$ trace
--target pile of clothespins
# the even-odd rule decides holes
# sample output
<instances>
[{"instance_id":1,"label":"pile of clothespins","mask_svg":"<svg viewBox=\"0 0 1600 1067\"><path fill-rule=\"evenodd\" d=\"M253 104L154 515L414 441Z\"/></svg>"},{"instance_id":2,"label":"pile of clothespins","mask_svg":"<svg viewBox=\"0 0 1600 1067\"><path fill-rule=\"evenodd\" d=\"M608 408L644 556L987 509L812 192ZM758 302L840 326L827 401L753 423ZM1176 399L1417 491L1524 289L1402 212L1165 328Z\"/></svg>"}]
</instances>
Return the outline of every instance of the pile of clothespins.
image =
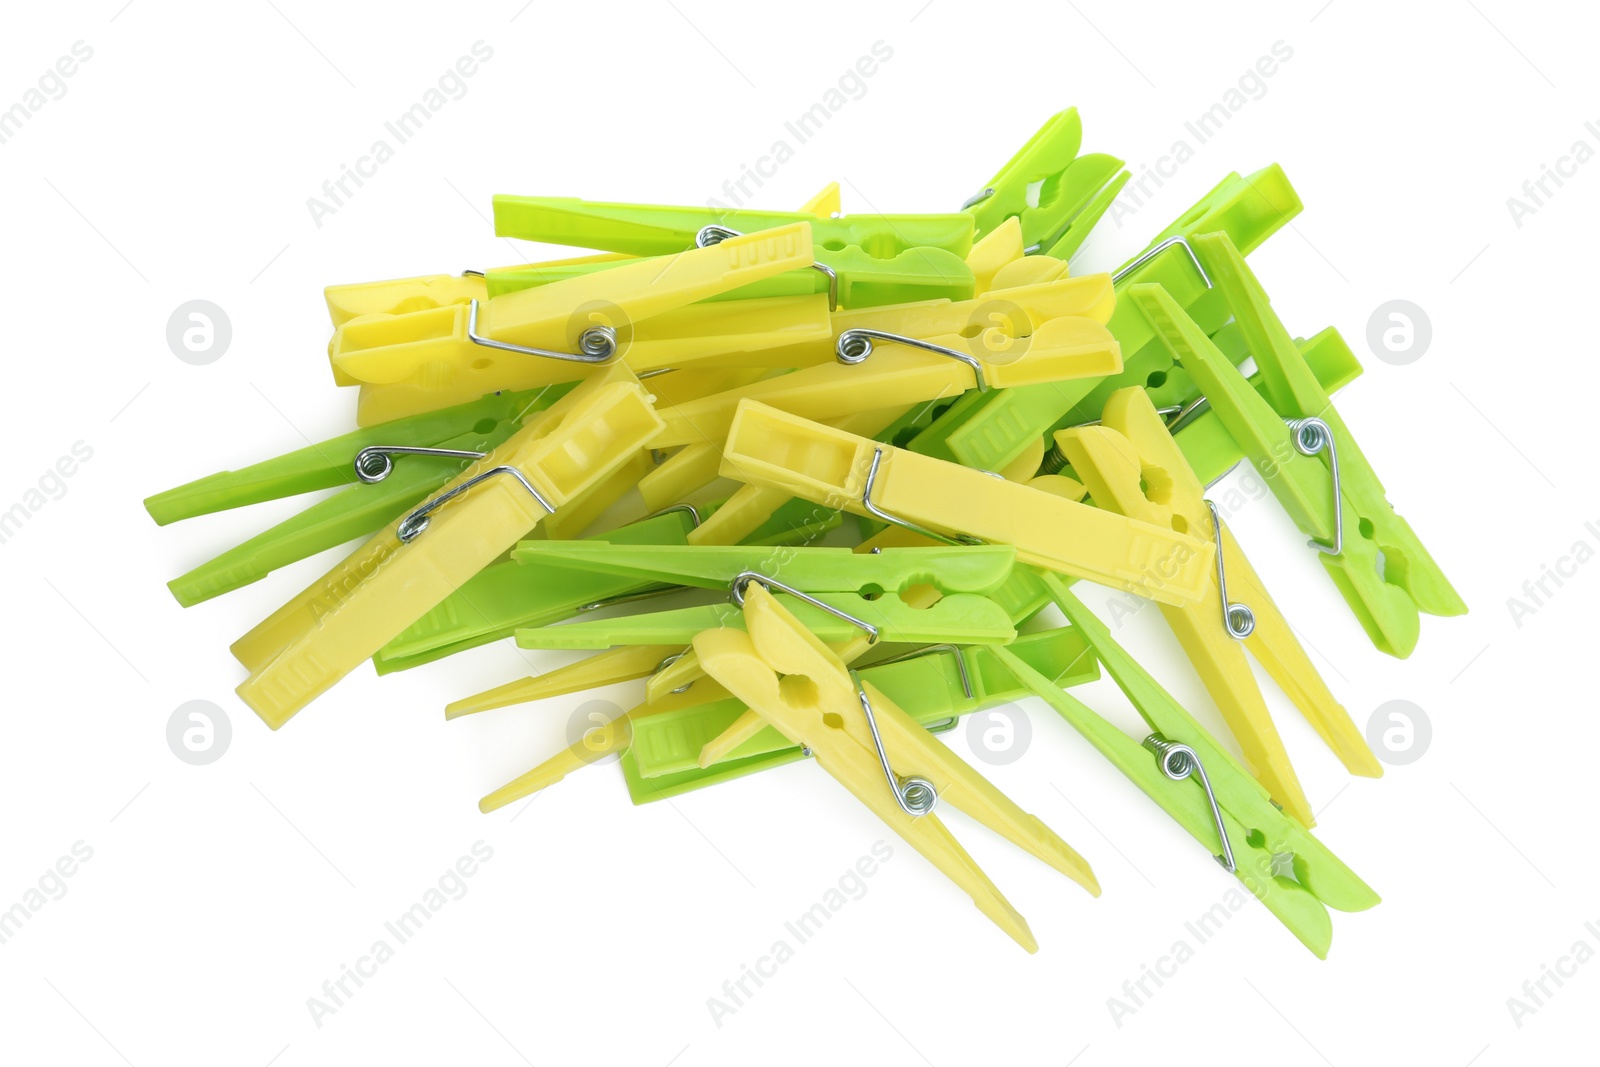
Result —
<instances>
[{"instance_id":1,"label":"pile of clothespins","mask_svg":"<svg viewBox=\"0 0 1600 1067\"><path fill-rule=\"evenodd\" d=\"M1250 650L1353 775L1380 776L1380 764L1316 671L1205 491L1242 460L1256 465L1379 650L1404 658L1418 640L1419 614L1458 615L1467 609L1402 517L1328 397L1362 370L1333 328L1297 341L1279 320L1245 258L1301 209L1280 168L1229 176L1115 273L1069 276L1068 262L1129 176L1117 158L1079 153L1081 125L1072 109L1055 116L957 213L843 216L835 184L795 212L666 207L510 195L494 200L497 235L603 251L557 262L328 288L335 381L360 388L355 432L242 470L211 475L145 501L159 524L313 490L340 490L170 583L181 604L194 605L356 537L371 539L231 647L250 674L237 693L275 730L365 660L390 673L509 636L525 649L596 649L590 658L452 703L449 717L645 678L637 707L481 801L486 812L616 752L634 802L646 802L810 757L972 896L982 912L1032 952L1029 928L933 813L938 801L963 810L1097 894L1087 862L931 735L969 712L1039 696L1197 840L1319 957L1332 939L1327 909L1365 910L1379 897L1308 831L1313 815L1245 657ZM1244 753L1236 760L1121 648L1068 587L1081 578L1156 601ZM1104 667L1149 724L1149 737L1130 737L1066 692ZM661 611L652 596L701 589L700 602ZM585 613L630 601L635 614Z\"/></svg>"}]
</instances>

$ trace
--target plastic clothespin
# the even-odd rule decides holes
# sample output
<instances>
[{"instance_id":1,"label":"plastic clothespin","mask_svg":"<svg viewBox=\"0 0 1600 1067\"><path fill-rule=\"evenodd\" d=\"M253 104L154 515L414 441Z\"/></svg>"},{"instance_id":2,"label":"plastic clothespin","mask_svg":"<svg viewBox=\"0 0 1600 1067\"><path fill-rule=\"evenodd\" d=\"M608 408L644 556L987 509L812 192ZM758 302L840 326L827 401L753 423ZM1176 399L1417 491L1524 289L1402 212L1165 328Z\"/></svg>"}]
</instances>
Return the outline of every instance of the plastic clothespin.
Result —
<instances>
[{"instance_id":1,"label":"plastic clothespin","mask_svg":"<svg viewBox=\"0 0 1600 1067\"><path fill-rule=\"evenodd\" d=\"M861 254L835 255L836 250L818 246L816 269L792 271L709 297L708 302L828 294L832 306L849 308L939 299L964 300L974 295L972 275L952 265L953 256L938 250L912 248L889 260ZM487 274L487 291L491 297L596 271L636 258L620 253L605 254L491 270ZM801 207L799 215L830 220L840 214L839 184L832 183ZM732 227L710 223L695 234L697 246L735 233Z\"/></svg>"},{"instance_id":2,"label":"plastic clothespin","mask_svg":"<svg viewBox=\"0 0 1600 1067\"><path fill-rule=\"evenodd\" d=\"M1042 578L1073 627L1080 628L1102 664L1154 732L1142 745L1001 647L994 652L1034 694L1038 695L1204 846L1314 954L1325 959L1333 935L1327 908L1350 912L1365 910L1381 902L1377 894L1297 821L1276 808L1265 790L1111 638L1107 628L1051 574Z\"/></svg>"},{"instance_id":3,"label":"plastic clothespin","mask_svg":"<svg viewBox=\"0 0 1600 1067\"><path fill-rule=\"evenodd\" d=\"M1306 826L1314 826L1314 812L1301 787L1247 659L1245 649L1252 651L1351 773L1378 778L1383 770L1344 708L1333 697L1233 537L1229 535L1145 391L1132 387L1111 394L1101 424L1058 432L1056 440L1099 506L1149 521L1210 534L1220 559L1204 602L1182 607L1162 605L1161 611L1242 748L1245 764L1273 797Z\"/></svg>"},{"instance_id":4,"label":"plastic clothespin","mask_svg":"<svg viewBox=\"0 0 1600 1067\"><path fill-rule=\"evenodd\" d=\"M1058 259L1069 259L1108 208L1130 176L1120 160L1104 154L1078 155L1082 136L1081 120L1075 107L1054 114L982 189L962 206L975 219L977 237L981 239L1009 220L1016 219L1026 253L1043 251Z\"/></svg>"},{"instance_id":5,"label":"plastic clothespin","mask_svg":"<svg viewBox=\"0 0 1600 1067\"><path fill-rule=\"evenodd\" d=\"M622 714L621 719L587 732L580 740L480 800L480 810L489 811L528 796L607 754L619 754L631 799L640 805L806 758L806 754L716 682L702 675ZM884 692L930 733L952 729L960 716L1025 695L1011 672L978 646L937 645L862 668L858 675ZM1099 667L1082 638L1066 627L1018 638L1009 648L1062 687L1097 679ZM758 725L736 754L701 768L697 758L703 746L745 716L754 716Z\"/></svg>"},{"instance_id":6,"label":"plastic clothespin","mask_svg":"<svg viewBox=\"0 0 1600 1067\"><path fill-rule=\"evenodd\" d=\"M813 259L797 274L803 293L837 291L837 307L858 307L934 299L967 299L973 295L973 277L963 261L973 240L973 218L963 213L940 215L817 215L815 209L790 212L593 202L574 198L544 198L499 195L493 199L496 235L646 256L670 255L700 246L722 233L746 234L807 220L813 227ZM797 282L772 280L758 292L781 295Z\"/></svg>"},{"instance_id":7,"label":"plastic clothespin","mask_svg":"<svg viewBox=\"0 0 1600 1067\"><path fill-rule=\"evenodd\" d=\"M476 463L435 496L386 527L339 565L234 644L232 651L252 674L236 691L274 730L502 553L559 506L604 477L644 447L661 426L645 391L623 366L614 365L593 376Z\"/></svg>"},{"instance_id":8,"label":"plastic clothespin","mask_svg":"<svg viewBox=\"0 0 1600 1067\"><path fill-rule=\"evenodd\" d=\"M1234 307L1239 325L1253 351L1271 402L1258 394L1160 288L1134 287L1129 295L1204 390L1206 398L1299 527L1312 538L1324 566L1377 649L1404 659L1414 648L1420 629L1419 614L1460 615L1467 608L1407 523L1395 513L1377 476L1271 308L1261 287L1225 234L1196 238L1196 246Z\"/></svg>"},{"instance_id":9,"label":"plastic clothespin","mask_svg":"<svg viewBox=\"0 0 1600 1067\"><path fill-rule=\"evenodd\" d=\"M931 811L938 800L958 808L1098 896L1099 886L1087 862L1036 817L1025 813L926 731L871 683L856 683L838 657L762 589L752 589L744 602L747 631L731 629L710 630L695 637L695 649L710 676L779 729L791 742L811 751L818 764L973 898L978 908L1030 953L1038 948L1025 920L1009 903Z\"/></svg>"},{"instance_id":10,"label":"plastic clothespin","mask_svg":"<svg viewBox=\"0 0 1600 1067\"><path fill-rule=\"evenodd\" d=\"M330 317L335 327L360 316L377 314L390 315L487 299L488 291L484 272L468 271L458 275L441 274L325 287L324 294Z\"/></svg>"},{"instance_id":11,"label":"plastic clothespin","mask_svg":"<svg viewBox=\"0 0 1600 1067\"><path fill-rule=\"evenodd\" d=\"M403 670L513 635L518 628L544 625L602 607L676 590L646 575L628 581L589 570L575 570L560 566L557 560L536 553L521 561L513 559L490 565L390 641L372 658L379 674ZM661 513L591 538L619 545L686 544L701 522L718 512L718 504L693 505L680 504L661 509ZM839 525L838 513L815 514L815 507L808 505L809 512L797 506L779 509L769 521L752 530L747 540L751 545L807 543Z\"/></svg>"},{"instance_id":12,"label":"plastic clothespin","mask_svg":"<svg viewBox=\"0 0 1600 1067\"><path fill-rule=\"evenodd\" d=\"M648 703L633 714L633 740L628 765L639 778L648 780L634 798L638 802L687 791L727 779L730 769L741 775L803 756L800 750L764 721L760 731L710 764L702 766L701 753L747 710L737 699L708 700L657 714ZM857 669L860 677L880 690L925 728L935 732L968 714L1028 696L1010 671L995 658L988 646L963 647L940 643ZM1067 626L1020 636L1007 648L1064 688L1098 679L1098 664L1083 638ZM726 692L706 678L691 683L713 692Z\"/></svg>"},{"instance_id":13,"label":"plastic clothespin","mask_svg":"<svg viewBox=\"0 0 1600 1067\"><path fill-rule=\"evenodd\" d=\"M1015 545L1019 561L1096 581L1166 603L1190 603L1204 596L1209 544L1194 537L1123 517L995 476L869 440L747 400L742 402L728 436L722 472L730 477L785 490L829 507L842 508L943 540L959 537Z\"/></svg>"},{"instance_id":14,"label":"plastic clothespin","mask_svg":"<svg viewBox=\"0 0 1600 1067\"><path fill-rule=\"evenodd\" d=\"M1134 309L1118 305L1107 326L1122 348L1123 371L1100 381L1074 380L966 396L907 444L911 450L987 470L1002 470L1030 448L1039 448L1048 432L1097 417L1106 396L1116 389L1135 384L1149 389L1158 407L1186 405L1200 392ZM1188 243L1194 235L1221 229L1232 234L1238 246L1250 252L1298 213L1302 203L1280 168L1274 165L1247 177L1229 176L1111 276L1120 292L1136 282L1162 284L1208 333L1221 329L1231 316L1227 305L1199 265Z\"/></svg>"},{"instance_id":15,"label":"plastic clothespin","mask_svg":"<svg viewBox=\"0 0 1600 1067\"><path fill-rule=\"evenodd\" d=\"M256 581L279 568L373 532L442 485L473 458L496 447L521 426L522 420L554 403L569 387L557 386L544 391L492 394L470 403L359 430L235 471L220 472L152 496L143 502L151 517L161 524L317 490L347 486L342 490L167 583L177 601L187 607Z\"/></svg>"},{"instance_id":16,"label":"plastic clothespin","mask_svg":"<svg viewBox=\"0 0 1600 1067\"><path fill-rule=\"evenodd\" d=\"M466 401L496 390L514 390L578 379L636 349L644 370L652 343L670 352L714 348L738 350L828 336L830 327L825 298L800 297L761 306L756 320L745 303L689 307L708 296L812 262L809 224L802 223L734 238L663 260L628 263L589 275L466 305L453 305L392 316L374 315L352 320L339 327L330 346L330 359L339 372L363 384L357 419L364 425ZM651 341L651 330L660 327L660 341Z\"/></svg>"},{"instance_id":17,"label":"plastic clothespin","mask_svg":"<svg viewBox=\"0 0 1600 1067\"><path fill-rule=\"evenodd\" d=\"M871 334L856 334L857 346L839 350L851 363L834 362L767 379L663 410L668 425L656 442L660 448L723 439L739 402L747 397L811 419L828 420L855 413L905 407L967 391L1109 375L1122 369L1118 346L1105 327L1088 317L1060 317L1043 322L1030 336L1014 337L996 325L969 339L955 334L906 344L909 339L890 334L897 343L876 351Z\"/></svg>"}]
</instances>

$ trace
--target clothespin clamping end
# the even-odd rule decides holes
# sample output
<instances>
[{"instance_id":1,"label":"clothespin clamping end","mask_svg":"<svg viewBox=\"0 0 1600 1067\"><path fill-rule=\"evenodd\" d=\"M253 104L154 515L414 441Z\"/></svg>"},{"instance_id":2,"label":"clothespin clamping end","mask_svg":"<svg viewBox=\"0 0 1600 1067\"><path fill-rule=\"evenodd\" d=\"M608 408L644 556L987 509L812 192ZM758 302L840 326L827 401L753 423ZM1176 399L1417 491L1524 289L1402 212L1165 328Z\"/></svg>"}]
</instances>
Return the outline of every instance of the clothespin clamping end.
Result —
<instances>
[{"instance_id":1,"label":"clothespin clamping end","mask_svg":"<svg viewBox=\"0 0 1600 1067\"><path fill-rule=\"evenodd\" d=\"M1019 808L873 686L856 682L838 656L806 629L762 587L753 585L744 594L745 631L723 628L702 632L693 642L706 673L815 757L817 763L971 896L980 910L1031 953L1038 948L1025 919L1010 905L932 811L940 800L964 811L1097 895L1099 886L1086 861L1041 822Z\"/></svg>"}]
</instances>

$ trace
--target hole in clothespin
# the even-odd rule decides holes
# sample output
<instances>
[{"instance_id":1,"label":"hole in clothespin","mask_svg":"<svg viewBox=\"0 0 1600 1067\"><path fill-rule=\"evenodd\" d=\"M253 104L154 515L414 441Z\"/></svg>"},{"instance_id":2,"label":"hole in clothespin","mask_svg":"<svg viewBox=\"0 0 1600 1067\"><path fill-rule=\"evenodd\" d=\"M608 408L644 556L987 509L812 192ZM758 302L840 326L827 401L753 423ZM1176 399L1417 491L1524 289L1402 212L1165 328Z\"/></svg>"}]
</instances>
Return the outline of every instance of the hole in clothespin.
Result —
<instances>
[{"instance_id":1,"label":"hole in clothespin","mask_svg":"<svg viewBox=\"0 0 1600 1067\"><path fill-rule=\"evenodd\" d=\"M805 675L784 675L779 680L779 695L786 704L795 707L813 706L820 696L817 684Z\"/></svg>"},{"instance_id":2,"label":"hole in clothespin","mask_svg":"<svg viewBox=\"0 0 1600 1067\"><path fill-rule=\"evenodd\" d=\"M823 714L823 721L824 725L831 729L842 729L844 725L844 721L842 717L836 713L828 712Z\"/></svg>"},{"instance_id":3,"label":"hole in clothespin","mask_svg":"<svg viewBox=\"0 0 1600 1067\"><path fill-rule=\"evenodd\" d=\"M881 586L874 583L869 583L859 589L858 593L864 600L876 600L882 597L884 590Z\"/></svg>"},{"instance_id":4,"label":"hole in clothespin","mask_svg":"<svg viewBox=\"0 0 1600 1067\"><path fill-rule=\"evenodd\" d=\"M488 358L479 358L471 363L472 370L484 370L493 365L494 361Z\"/></svg>"},{"instance_id":5,"label":"hole in clothespin","mask_svg":"<svg viewBox=\"0 0 1600 1067\"><path fill-rule=\"evenodd\" d=\"M1167 378L1167 373L1164 371L1157 371L1152 373L1147 377L1146 388L1153 389L1159 388L1165 385Z\"/></svg>"},{"instance_id":6,"label":"hole in clothespin","mask_svg":"<svg viewBox=\"0 0 1600 1067\"><path fill-rule=\"evenodd\" d=\"M487 434L494 430L497 425L496 419L488 418L484 418L475 423L472 431L477 434Z\"/></svg>"}]
</instances>

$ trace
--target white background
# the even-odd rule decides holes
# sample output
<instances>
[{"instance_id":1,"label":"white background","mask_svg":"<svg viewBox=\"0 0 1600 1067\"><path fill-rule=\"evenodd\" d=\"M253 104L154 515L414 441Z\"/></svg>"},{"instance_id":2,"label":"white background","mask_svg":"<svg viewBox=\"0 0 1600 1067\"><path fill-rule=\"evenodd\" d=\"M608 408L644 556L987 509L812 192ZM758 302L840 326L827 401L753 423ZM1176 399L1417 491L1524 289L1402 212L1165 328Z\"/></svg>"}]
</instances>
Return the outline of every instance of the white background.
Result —
<instances>
[{"instance_id":1,"label":"white background","mask_svg":"<svg viewBox=\"0 0 1600 1067\"><path fill-rule=\"evenodd\" d=\"M717 4L355 4L104 2L10 7L0 43L0 107L10 106L80 39L94 55L0 152L7 342L0 510L20 501L79 440L94 454L0 551L8 691L0 770L0 909L17 902L79 840L94 854L0 951L0 1060L86 1064L541 1063L1072 1063L1222 1062L1494 1064L1591 1061L1600 963L1586 964L1518 1027L1506 1002L1600 923L1593 817L1595 563L1587 563L1518 625L1506 602L1581 541L1600 548L1593 462L1595 233L1600 164L1584 166L1518 227L1505 201L1582 138L1598 148L1593 16L1578 4L1309 2L1234 4ZM760 191L757 206L790 209L831 179L843 182L846 211L953 211L1056 109L1081 107L1086 149L1152 163L1279 40L1294 56L1136 215L1100 227L1076 269L1114 267L1227 173L1282 162L1307 208L1251 260L1294 332L1338 326L1368 369L1337 401L1405 514L1473 609L1464 619L1425 619L1417 652L1404 663L1375 652L1271 496L1235 514L1231 525L1359 725L1385 700L1414 701L1432 720L1432 746L1379 781L1351 780L1274 688L1268 694L1330 845L1386 898L1375 911L1335 917L1333 952L1320 963L1253 902L1202 946L1185 929L1235 884L1184 834L1042 705L1024 758L986 773L1088 856L1105 888L1099 901L958 815L954 830L1031 924L1042 950L1028 957L817 768L802 764L641 809L630 805L615 767L587 769L526 804L481 817L475 799L563 747L574 697L445 723L445 702L557 662L500 645L380 681L364 667L275 735L237 701L229 643L334 561L334 552L187 611L163 582L304 505L291 500L157 529L139 504L149 493L347 431L355 397L330 383L322 286L567 254L495 239L487 217L494 192L699 204L762 155L879 40L894 55ZM396 157L318 228L305 204L480 39L494 56ZM427 927L318 1027L306 1005L480 839L494 855ZM895 854L831 923L719 1027L706 1006L882 838ZM164 341L172 309L196 297L217 302L232 320L232 347L209 367L180 363ZM211 766L186 766L166 746L168 716L192 698L218 702L232 721L232 746ZM1372 309L1401 297L1431 316L1432 347L1407 367L1372 359L1364 338ZM1153 610L1116 632L1206 722L1216 713ZM1106 1002L1183 938L1195 956L1119 1027ZM1079 694L1131 724L1105 682Z\"/></svg>"}]
</instances>

